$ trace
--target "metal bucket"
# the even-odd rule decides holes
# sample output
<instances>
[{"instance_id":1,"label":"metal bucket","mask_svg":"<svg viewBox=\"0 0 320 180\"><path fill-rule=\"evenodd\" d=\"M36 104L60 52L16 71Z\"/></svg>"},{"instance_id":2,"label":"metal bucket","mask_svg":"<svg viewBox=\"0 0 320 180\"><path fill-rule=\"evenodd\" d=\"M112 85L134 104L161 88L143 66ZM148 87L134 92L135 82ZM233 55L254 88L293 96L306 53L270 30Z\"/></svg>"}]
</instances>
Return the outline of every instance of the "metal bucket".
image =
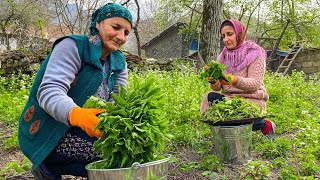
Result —
<instances>
[{"instance_id":1,"label":"metal bucket","mask_svg":"<svg viewBox=\"0 0 320 180\"><path fill-rule=\"evenodd\" d=\"M107 160L102 160L94 162L89 164L85 167L87 170L88 174L88 178L91 180L152 180L159 179L163 180L167 179L168 167L168 162L171 157L171 155L166 155L165 159L155 161L142 164L141 164L137 162L133 163L131 167L129 168L107 169L95 169L96 165L102 164L103 162Z\"/></svg>"},{"instance_id":2,"label":"metal bucket","mask_svg":"<svg viewBox=\"0 0 320 180\"><path fill-rule=\"evenodd\" d=\"M215 147L214 150L216 155L221 158L222 162L227 164L240 165L246 163L251 157L252 134L252 124L246 124L248 125L230 126L210 126L214 137L214 143Z\"/></svg>"}]
</instances>

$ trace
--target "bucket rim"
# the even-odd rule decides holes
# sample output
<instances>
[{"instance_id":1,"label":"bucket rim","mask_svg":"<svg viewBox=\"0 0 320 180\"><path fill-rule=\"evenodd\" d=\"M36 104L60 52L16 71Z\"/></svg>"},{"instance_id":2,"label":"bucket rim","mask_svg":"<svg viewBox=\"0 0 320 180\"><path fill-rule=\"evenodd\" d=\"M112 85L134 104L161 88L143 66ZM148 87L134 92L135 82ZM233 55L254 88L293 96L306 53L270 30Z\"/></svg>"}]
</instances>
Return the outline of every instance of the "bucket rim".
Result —
<instances>
[{"instance_id":1,"label":"bucket rim","mask_svg":"<svg viewBox=\"0 0 320 180\"><path fill-rule=\"evenodd\" d=\"M107 160L103 160L95 161L86 165L85 168L88 171L120 171L125 170L136 169L149 166L155 165L169 161L172 155L170 154L164 154L164 155L166 158L154 161L141 164L137 162L135 162L130 166L132 167L122 168L106 169L100 169L90 168L91 165L94 164L105 161Z\"/></svg>"},{"instance_id":2,"label":"bucket rim","mask_svg":"<svg viewBox=\"0 0 320 180\"><path fill-rule=\"evenodd\" d=\"M240 125L234 126L224 126L216 125L218 126L210 125L211 128L222 128L220 129L226 128L224 129L231 128L243 128L244 127L253 125L253 123L249 123L249 124Z\"/></svg>"}]
</instances>

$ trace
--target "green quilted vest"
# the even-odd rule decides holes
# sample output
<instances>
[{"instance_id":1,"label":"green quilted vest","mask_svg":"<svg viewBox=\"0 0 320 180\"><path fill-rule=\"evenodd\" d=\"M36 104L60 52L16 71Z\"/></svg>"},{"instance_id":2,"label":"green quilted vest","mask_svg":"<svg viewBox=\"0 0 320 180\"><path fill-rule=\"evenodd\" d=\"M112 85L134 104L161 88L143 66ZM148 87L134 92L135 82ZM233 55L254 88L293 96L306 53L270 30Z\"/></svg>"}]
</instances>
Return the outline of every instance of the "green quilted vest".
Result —
<instances>
[{"instance_id":1,"label":"green quilted vest","mask_svg":"<svg viewBox=\"0 0 320 180\"><path fill-rule=\"evenodd\" d=\"M18 136L20 149L29 159L33 164L35 170L57 145L66 132L70 127L62 123L57 121L43 110L39 105L36 96L39 86L41 83L46 67L52 53L50 53L39 69L32 86L28 100L19 120ZM53 47L62 40L67 37L74 39L77 45L79 54L81 61L81 68L76 77L76 80L72 84L68 94L80 108L84 104L88 97L95 94L98 88L106 77L108 77L108 90L110 94L116 81L119 70L125 69L126 63L124 56L120 50L113 52L109 54L110 66L110 71L109 75L106 75L100 62L101 48L98 37L94 36L89 37L87 36L70 35L59 39L53 44Z\"/></svg>"}]
</instances>

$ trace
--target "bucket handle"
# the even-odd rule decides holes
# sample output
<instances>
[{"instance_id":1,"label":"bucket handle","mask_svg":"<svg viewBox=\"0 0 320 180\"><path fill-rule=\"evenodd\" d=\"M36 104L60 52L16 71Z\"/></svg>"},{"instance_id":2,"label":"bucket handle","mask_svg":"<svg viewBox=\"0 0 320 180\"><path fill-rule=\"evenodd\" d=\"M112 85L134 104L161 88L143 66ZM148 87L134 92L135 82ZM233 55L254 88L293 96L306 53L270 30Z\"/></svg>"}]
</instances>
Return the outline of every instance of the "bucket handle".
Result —
<instances>
[{"instance_id":1,"label":"bucket handle","mask_svg":"<svg viewBox=\"0 0 320 180\"><path fill-rule=\"evenodd\" d=\"M159 160L152 162L145 163L143 164L138 163L140 162L135 162L131 165L131 169L135 170L142 167L145 167L161 163L169 161L170 157L171 159L171 154L167 154L165 159Z\"/></svg>"},{"instance_id":2,"label":"bucket handle","mask_svg":"<svg viewBox=\"0 0 320 180\"><path fill-rule=\"evenodd\" d=\"M142 167L142 165L138 162L134 162L131 166L132 169L135 170Z\"/></svg>"}]
</instances>

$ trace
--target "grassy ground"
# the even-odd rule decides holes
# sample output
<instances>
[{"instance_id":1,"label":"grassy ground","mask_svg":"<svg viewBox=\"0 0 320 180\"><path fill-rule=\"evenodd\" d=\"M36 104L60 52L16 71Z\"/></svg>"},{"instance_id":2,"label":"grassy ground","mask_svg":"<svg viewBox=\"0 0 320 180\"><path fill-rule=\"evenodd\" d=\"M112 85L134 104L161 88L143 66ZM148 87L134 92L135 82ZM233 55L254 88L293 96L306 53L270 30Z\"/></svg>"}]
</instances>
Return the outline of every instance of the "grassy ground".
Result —
<instances>
[{"instance_id":1,"label":"grassy ground","mask_svg":"<svg viewBox=\"0 0 320 180\"><path fill-rule=\"evenodd\" d=\"M230 166L222 163L213 153L214 144L212 134L209 127L199 121L200 117L199 108L203 95L210 89L198 78L196 72L190 71L178 70L170 72L151 71L144 73L131 72L129 79L129 89L134 74L141 79L153 77L157 79L157 84L165 94L164 98L166 103L163 108L163 113L170 122L170 133L175 137L167 144L166 152L173 155L169 166L168 179L320 179L320 144L320 87L319 80L304 82L304 73L294 73L290 76L283 77L275 74L267 74L265 78L265 85L270 96L267 112L273 115L270 119L277 124L277 133L275 138L271 140L263 136L258 132L254 132L252 147L252 156L250 161L242 166ZM20 152L18 148L17 135L18 118L24 105L32 79L25 78L22 82L17 80L11 82L5 81L0 81L0 146L1 150L0 157L0 179L32 179L32 175L29 173L30 165ZM75 179L69 176L64 179Z\"/></svg>"}]
</instances>

